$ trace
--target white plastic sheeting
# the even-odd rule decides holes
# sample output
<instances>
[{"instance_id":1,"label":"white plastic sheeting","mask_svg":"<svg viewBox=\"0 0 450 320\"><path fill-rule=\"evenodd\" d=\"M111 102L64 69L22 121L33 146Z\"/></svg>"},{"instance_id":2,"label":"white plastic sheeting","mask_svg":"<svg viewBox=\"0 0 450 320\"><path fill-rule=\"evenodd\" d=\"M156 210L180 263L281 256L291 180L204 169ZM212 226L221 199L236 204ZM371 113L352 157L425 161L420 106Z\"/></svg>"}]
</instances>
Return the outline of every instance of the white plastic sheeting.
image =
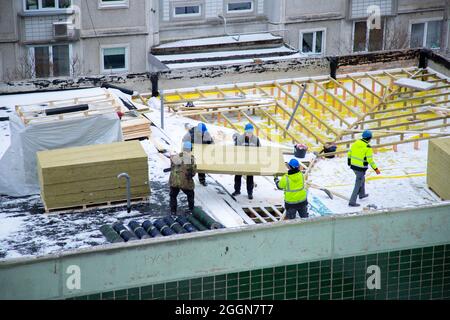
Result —
<instances>
[{"instance_id":1,"label":"white plastic sheeting","mask_svg":"<svg viewBox=\"0 0 450 320\"><path fill-rule=\"evenodd\" d=\"M17 115L10 116L11 145L0 160L0 194L16 197L39 194L39 184L37 170L36 152L40 151L96 144L104 144L123 141L122 131L119 117L114 113L106 114L75 119L70 119L44 123L25 125Z\"/></svg>"}]
</instances>

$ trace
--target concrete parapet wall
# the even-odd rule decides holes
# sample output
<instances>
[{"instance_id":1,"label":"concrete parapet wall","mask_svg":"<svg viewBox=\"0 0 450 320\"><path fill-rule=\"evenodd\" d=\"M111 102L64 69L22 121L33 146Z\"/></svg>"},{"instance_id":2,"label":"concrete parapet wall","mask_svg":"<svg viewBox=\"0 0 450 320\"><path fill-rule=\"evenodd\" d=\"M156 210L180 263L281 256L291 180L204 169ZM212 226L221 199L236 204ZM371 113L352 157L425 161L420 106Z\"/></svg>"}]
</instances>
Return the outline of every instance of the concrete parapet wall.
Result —
<instances>
[{"instance_id":1,"label":"concrete parapet wall","mask_svg":"<svg viewBox=\"0 0 450 320\"><path fill-rule=\"evenodd\" d=\"M382 252L450 243L450 203L430 207L405 209L386 212L317 218L304 221L293 221L220 230L162 238L151 239L127 244L118 244L87 249L62 254L36 258L23 258L4 261L0 262L0 299L58 299L126 288L254 269ZM68 288L67 282L72 274L73 266L80 269L80 289L72 290Z\"/></svg>"}]
</instances>

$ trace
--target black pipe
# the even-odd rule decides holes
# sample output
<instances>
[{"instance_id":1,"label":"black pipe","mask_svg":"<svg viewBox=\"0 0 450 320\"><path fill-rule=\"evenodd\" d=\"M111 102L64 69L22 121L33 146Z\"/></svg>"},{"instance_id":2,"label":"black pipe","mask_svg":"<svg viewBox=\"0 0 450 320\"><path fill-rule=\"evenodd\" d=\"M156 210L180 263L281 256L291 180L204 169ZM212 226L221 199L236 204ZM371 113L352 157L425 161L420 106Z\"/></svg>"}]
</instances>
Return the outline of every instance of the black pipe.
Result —
<instances>
[{"instance_id":1,"label":"black pipe","mask_svg":"<svg viewBox=\"0 0 450 320\"><path fill-rule=\"evenodd\" d=\"M147 239L151 237L148 234L141 225L137 222L133 220L131 220L128 224L129 228L141 239Z\"/></svg>"},{"instance_id":2,"label":"black pipe","mask_svg":"<svg viewBox=\"0 0 450 320\"><path fill-rule=\"evenodd\" d=\"M162 235L156 227L148 220L147 220L142 223L142 226L149 235L153 237L158 237L162 236Z\"/></svg>"},{"instance_id":3,"label":"black pipe","mask_svg":"<svg viewBox=\"0 0 450 320\"><path fill-rule=\"evenodd\" d=\"M113 228L126 242L138 240L138 238L121 223L117 222L113 224Z\"/></svg>"},{"instance_id":4,"label":"black pipe","mask_svg":"<svg viewBox=\"0 0 450 320\"><path fill-rule=\"evenodd\" d=\"M426 49L421 49L419 53L419 66L417 66L421 69L424 69L428 67L428 59L429 51Z\"/></svg>"},{"instance_id":5,"label":"black pipe","mask_svg":"<svg viewBox=\"0 0 450 320\"><path fill-rule=\"evenodd\" d=\"M159 95L158 84L159 78L157 73L152 73L150 77L150 79L152 86L152 97L158 97Z\"/></svg>"},{"instance_id":6,"label":"black pipe","mask_svg":"<svg viewBox=\"0 0 450 320\"><path fill-rule=\"evenodd\" d=\"M164 221L163 219L158 219L153 222L153 223L158 229L164 236L168 236L176 234Z\"/></svg>"},{"instance_id":7,"label":"black pipe","mask_svg":"<svg viewBox=\"0 0 450 320\"><path fill-rule=\"evenodd\" d=\"M171 217L169 216L167 216L163 218L164 222L173 230L178 234L188 233L187 232L178 222L177 222Z\"/></svg>"},{"instance_id":8,"label":"black pipe","mask_svg":"<svg viewBox=\"0 0 450 320\"><path fill-rule=\"evenodd\" d=\"M186 217L181 216L177 216L175 220L187 231L190 233L192 232L196 232L197 230L186 218Z\"/></svg>"},{"instance_id":9,"label":"black pipe","mask_svg":"<svg viewBox=\"0 0 450 320\"><path fill-rule=\"evenodd\" d=\"M45 110L46 115L49 116L53 115L64 114L74 112L84 111L89 110L89 108L88 104L79 104L81 105L76 105L63 107L48 109Z\"/></svg>"},{"instance_id":10,"label":"black pipe","mask_svg":"<svg viewBox=\"0 0 450 320\"><path fill-rule=\"evenodd\" d=\"M117 243L124 242L124 240L111 226L107 225L104 225L100 227L100 230L101 232L110 243Z\"/></svg>"},{"instance_id":11,"label":"black pipe","mask_svg":"<svg viewBox=\"0 0 450 320\"><path fill-rule=\"evenodd\" d=\"M134 93L134 91L121 87L107 83L102 83L101 87L103 88L107 88L116 89L124 93L129 95L133 95Z\"/></svg>"},{"instance_id":12,"label":"black pipe","mask_svg":"<svg viewBox=\"0 0 450 320\"><path fill-rule=\"evenodd\" d=\"M339 59L338 57L331 57L329 58L330 66L330 76L334 79L336 80L337 72L338 67Z\"/></svg>"}]
</instances>

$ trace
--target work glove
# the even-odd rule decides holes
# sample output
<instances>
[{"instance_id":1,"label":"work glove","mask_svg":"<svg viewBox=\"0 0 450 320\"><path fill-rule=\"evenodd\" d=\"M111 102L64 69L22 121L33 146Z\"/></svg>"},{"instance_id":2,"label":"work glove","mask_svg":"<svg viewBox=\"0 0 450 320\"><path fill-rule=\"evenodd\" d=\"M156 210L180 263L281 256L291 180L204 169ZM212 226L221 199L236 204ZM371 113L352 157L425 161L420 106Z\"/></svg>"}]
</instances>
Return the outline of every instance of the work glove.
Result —
<instances>
[{"instance_id":1,"label":"work glove","mask_svg":"<svg viewBox=\"0 0 450 320\"><path fill-rule=\"evenodd\" d=\"M351 160L352 159L348 158L348 166L351 166Z\"/></svg>"},{"instance_id":2,"label":"work glove","mask_svg":"<svg viewBox=\"0 0 450 320\"><path fill-rule=\"evenodd\" d=\"M379 168L375 169L376 174L379 175L381 174L380 170L378 169Z\"/></svg>"}]
</instances>

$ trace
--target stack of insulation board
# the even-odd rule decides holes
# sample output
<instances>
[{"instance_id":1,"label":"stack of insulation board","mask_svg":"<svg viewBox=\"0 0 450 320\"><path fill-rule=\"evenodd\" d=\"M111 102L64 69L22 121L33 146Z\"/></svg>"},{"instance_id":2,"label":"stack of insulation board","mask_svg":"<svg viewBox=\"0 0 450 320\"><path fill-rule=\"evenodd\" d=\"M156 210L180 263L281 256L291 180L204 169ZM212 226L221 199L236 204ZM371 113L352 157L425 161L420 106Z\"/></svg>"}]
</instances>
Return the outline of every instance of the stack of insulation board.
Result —
<instances>
[{"instance_id":1,"label":"stack of insulation board","mask_svg":"<svg viewBox=\"0 0 450 320\"><path fill-rule=\"evenodd\" d=\"M440 139L436 139L430 140L428 154L427 177L427 183L432 190L441 198L444 200L450 200L450 138L442 138Z\"/></svg>"},{"instance_id":2,"label":"stack of insulation board","mask_svg":"<svg viewBox=\"0 0 450 320\"><path fill-rule=\"evenodd\" d=\"M150 124L151 124L149 120L141 115L137 117L133 117L126 114L121 118L121 124L124 140L148 139L151 134Z\"/></svg>"},{"instance_id":3,"label":"stack of insulation board","mask_svg":"<svg viewBox=\"0 0 450 320\"><path fill-rule=\"evenodd\" d=\"M38 170L41 194L46 211L60 209L99 204L108 204L119 201L126 200L127 196L125 179L118 179L117 176L121 173L128 173L131 179L131 199L143 199L149 195L148 170L148 162L147 155L138 141L104 144L37 152Z\"/></svg>"}]
</instances>

